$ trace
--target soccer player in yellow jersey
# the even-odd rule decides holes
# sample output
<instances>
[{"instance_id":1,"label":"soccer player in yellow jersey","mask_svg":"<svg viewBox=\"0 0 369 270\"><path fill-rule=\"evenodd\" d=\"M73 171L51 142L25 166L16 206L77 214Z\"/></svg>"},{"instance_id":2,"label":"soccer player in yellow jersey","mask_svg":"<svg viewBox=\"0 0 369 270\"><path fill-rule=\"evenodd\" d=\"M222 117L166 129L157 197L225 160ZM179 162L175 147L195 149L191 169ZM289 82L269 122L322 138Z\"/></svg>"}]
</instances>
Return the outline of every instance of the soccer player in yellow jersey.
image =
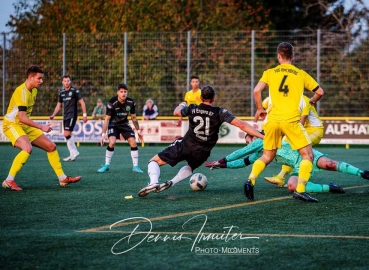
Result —
<instances>
[{"instance_id":1,"label":"soccer player in yellow jersey","mask_svg":"<svg viewBox=\"0 0 369 270\"><path fill-rule=\"evenodd\" d=\"M192 89L190 91L186 92L184 99L187 104L187 105L194 104L198 105L202 102L201 99L201 91L199 87L199 77L197 76L192 76L190 80L190 84Z\"/></svg>"},{"instance_id":2,"label":"soccer player in yellow jersey","mask_svg":"<svg viewBox=\"0 0 369 270\"><path fill-rule=\"evenodd\" d=\"M190 80L190 84L192 89L185 94L184 100L187 104L188 107L191 104L201 105L199 104L202 103L201 98L201 90L199 87L199 77L194 75L195 76L191 76ZM182 118L181 116L178 123L179 126L181 124Z\"/></svg>"},{"instance_id":3,"label":"soccer player in yellow jersey","mask_svg":"<svg viewBox=\"0 0 369 270\"><path fill-rule=\"evenodd\" d=\"M314 106L309 103L310 99L304 95L301 103L302 111L300 120L302 124L305 128L311 140L311 145L313 146L319 144L324 134L324 127L322 122ZM284 185L285 180L285 176L293 171L293 167L286 165L282 165L282 168L278 175L271 177L263 177L268 182L277 185L281 187ZM263 107L266 109L264 105L265 99L263 102ZM269 99L267 98L267 103Z\"/></svg>"},{"instance_id":4,"label":"soccer player in yellow jersey","mask_svg":"<svg viewBox=\"0 0 369 270\"><path fill-rule=\"evenodd\" d=\"M43 132L49 133L52 129L49 125L39 125L29 118L36 100L37 92L37 88L42 84L44 71L37 66L30 66L27 71L26 76L26 81L15 89L10 101L7 113L4 117L3 128L3 132L11 142L13 146L21 150L14 160L12 164L7 178L3 181L2 186L11 190L18 191L22 190L13 179L28 159L32 151L33 145L46 151L48 159L58 178L61 186L65 186L71 183L79 182L81 176L74 177L66 176L63 172L58 152L55 144L46 137Z\"/></svg>"},{"instance_id":5,"label":"soccer player in yellow jersey","mask_svg":"<svg viewBox=\"0 0 369 270\"><path fill-rule=\"evenodd\" d=\"M311 140L305 129L300 121L301 113L299 105L303 96L304 88L315 93L309 101L313 105L323 96L324 91L312 77L307 73L291 64L294 55L293 50L293 46L289 43L283 42L278 45L277 54L279 65L264 72L260 80L254 89L254 96L257 109L254 120L265 117L266 112L262 106L261 92L268 86L269 88L269 100L270 104L267 115L264 122L264 131L265 131L263 155L253 165L252 170L244 186L246 197L250 200L254 200L254 186L257 178L265 168L275 157L277 148L281 148L282 139L285 135L291 144L292 149L297 150L303 158L300 166L296 190L293 195L294 199L310 202L315 202L319 201L305 192L305 186L311 175L312 167L312 162L314 157L311 145Z\"/></svg>"}]
</instances>

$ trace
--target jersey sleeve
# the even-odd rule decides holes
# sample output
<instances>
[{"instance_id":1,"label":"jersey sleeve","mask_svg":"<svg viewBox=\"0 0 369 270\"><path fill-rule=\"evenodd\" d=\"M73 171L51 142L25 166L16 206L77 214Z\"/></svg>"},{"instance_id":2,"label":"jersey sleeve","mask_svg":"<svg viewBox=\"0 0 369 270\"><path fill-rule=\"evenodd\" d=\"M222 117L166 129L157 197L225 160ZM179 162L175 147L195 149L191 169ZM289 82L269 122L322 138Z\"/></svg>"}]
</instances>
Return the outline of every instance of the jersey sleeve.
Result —
<instances>
[{"instance_id":1,"label":"jersey sleeve","mask_svg":"<svg viewBox=\"0 0 369 270\"><path fill-rule=\"evenodd\" d=\"M83 98L79 90L77 89L76 88L76 92L75 92L77 100L81 100Z\"/></svg>"},{"instance_id":2,"label":"jersey sleeve","mask_svg":"<svg viewBox=\"0 0 369 270\"><path fill-rule=\"evenodd\" d=\"M231 161L236 160L249 155L260 152L262 149L263 151L263 140L261 139L256 139L254 141L242 148L237 150L226 156L226 160L229 161Z\"/></svg>"},{"instance_id":3,"label":"jersey sleeve","mask_svg":"<svg viewBox=\"0 0 369 270\"><path fill-rule=\"evenodd\" d=\"M235 118L235 116L226 109L224 108L220 108L220 118L222 122L226 122L228 123L232 122Z\"/></svg>"},{"instance_id":4,"label":"jersey sleeve","mask_svg":"<svg viewBox=\"0 0 369 270\"><path fill-rule=\"evenodd\" d=\"M194 106L192 103L190 106L186 106L182 108L180 112L183 118L184 117L185 117L189 115L190 109L191 107L195 107Z\"/></svg>"},{"instance_id":5,"label":"jersey sleeve","mask_svg":"<svg viewBox=\"0 0 369 270\"><path fill-rule=\"evenodd\" d=\"M311 108L311 104L307 102L306 101L304 97L301 102L301 105L299 106L302 106L301 116L308 116Z\"/></svg>"},{"instance_id":6,"label":"jersey sleeve","mask_svg":"<svg viewBox=\"0 0 369 270\"><path fill-rule=\"evenodd\" d=\"M130 110L130 114L136 114L136 104L134 101Z\"/></svg>"},{"instance_id":7,"label":"jersey sleeve","mask_svg":"<svg viewBox=\"0 0 369 270\"><path fill-rule=\"evenodd\" d=\"M106 110L106 115L111 116L112 116L113 108L113 104L109 102L107 103Z\"/></svg>"},{"instance_id":8,"label":"jersey sleeve","mask_svg":"<svg viewBox=\"0 0 369 270\"><path fill-rule=\"evenodd\" d=\"M269 78L268 75L268 70L265 70L263 73L263 74L259 81L262 82L267 83L265 84L269 84L268 79Z\"/></svg>"},{"instance_id":9,"label":"jersey sleeve","mask_svg":"<svg viewBox=\"0 0 369 270\"><path fill-rule=\"evenodd\" d=\"M27 111L28 101L27 97L27 93L24 91L28 91L27 89L23 88L19 88L15 94L14 97L14 101L16 105L20 112L21 111Z\"/></svg>"},{"instance_id":10,"label":"jersey sleeve","mask_svg":"<svg viewBox=\"0 0 369 270\"><path fill-rule=\"evenodd\" d=\"M304 87L308 90L313 92L319 88L319 85L314 78L313 78L306 72L302 70L304 77Z\"/></svg>"},{"instance_id":11,"label":"jersey sleeve","mask_svg":"<svg viewBox=\"0 0 369 270\"><path fill-rule=\"evenodd\" d=\"M61 90L58 94L58 102L63 103L63 100L61 94Z\"/></svg>"}]
</instances>

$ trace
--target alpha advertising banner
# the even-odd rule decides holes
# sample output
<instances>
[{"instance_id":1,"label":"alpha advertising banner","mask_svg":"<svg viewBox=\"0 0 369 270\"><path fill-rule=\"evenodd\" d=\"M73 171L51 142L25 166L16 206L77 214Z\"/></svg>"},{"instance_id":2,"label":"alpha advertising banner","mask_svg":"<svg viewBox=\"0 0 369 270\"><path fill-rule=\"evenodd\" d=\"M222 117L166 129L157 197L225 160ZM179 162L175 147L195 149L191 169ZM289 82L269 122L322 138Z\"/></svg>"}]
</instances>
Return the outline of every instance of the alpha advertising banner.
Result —
<instances>
[{"instance_id":1,"label":"alpha advertising banner","mask_svg":"<svg viewBox=\"0 0 369 270\"><path fill-rule=\"evenodd\" d=\"M325 132L321 144L358 144L369 145L369 120L357 120L353 121L345 120L324 120ZM145 142L151 143L170 143L184 135L188 129L188 121L183 120L180 125L178 120L139 120L140 130L144 137ZM74 140L80 142L99 142L101 138L103 121L99 120L89 120L86 124L81 121L77 121L73 134ZM229 144L245 143L245 133L237 128L225 122L220 128L219 133L219 138L218 143ZM63 129L62 120L33 120L40 124L51 124L53 131L44 134L54 142L66 142L63 133ZM2 131L2 121L0 121L0 142L8 141ZM245 121L252 125L253 121ZM257 125L261 126L261 122Z\"/></svg>"}]
</instances>

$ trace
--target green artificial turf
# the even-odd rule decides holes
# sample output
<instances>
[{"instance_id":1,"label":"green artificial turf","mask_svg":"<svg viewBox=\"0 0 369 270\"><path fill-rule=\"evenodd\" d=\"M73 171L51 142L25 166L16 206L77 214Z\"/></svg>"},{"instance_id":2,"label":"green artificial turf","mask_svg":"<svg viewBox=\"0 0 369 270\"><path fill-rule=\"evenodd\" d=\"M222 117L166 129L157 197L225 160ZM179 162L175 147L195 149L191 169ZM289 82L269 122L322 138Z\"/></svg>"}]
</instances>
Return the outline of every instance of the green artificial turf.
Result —
<instances>
[{"instance_id":1,"label":"green artificial turf","mask_svg":"<svg viewBox=\"0 0 369 270\"><path fill-rule=\"evenodd\" d=\"M203 191L194 192L190 188L187 179L172 188L160 193L151 193L142 199L137 196L138 191L148 183L147 164L150 158L166 145L139 147L139 166L144 170L143 174L133 173L129 147L125 144L116 146L109 173L96 173L105 159L105 147L82 144L79 148L80 155L75 162L62 162L66 175L82 175L82 180L65 188L59 186L57 178L49 165L45 152L34 148L32 155L17 176L16 181L24 190L19 192L0 189L1 220L0 243L0 269L237 269L368 269L369 263L367 252L369 248L369 181L354 176L328 171L316 173L311 181L317 183L335 182L346 190L345 194L320 193L313 195L320 203L304 203L294 200L286 188L279 188L264 181L263 177L279 173L280 165L270 164L258 179L255 188L255 202L248 202L243 195L243 184L252 168L210 170L204 167L195 170L206 175L209 181L208 187ZM368 148L323 147L317 149L334 159L345 161L362 169L368 169ZM0 144L1 179L5 179L14 157L19 152L8 144ZM168 165L161 167L161 181L170 180L185 163L181 163L173 168ZM209 160L218 159L237 149L237 146L216 146ZM61 158L68 155L66 146L59 143L58 148ZM131 194L133 199L124 199Z\"/></svg>"}]
</instances>

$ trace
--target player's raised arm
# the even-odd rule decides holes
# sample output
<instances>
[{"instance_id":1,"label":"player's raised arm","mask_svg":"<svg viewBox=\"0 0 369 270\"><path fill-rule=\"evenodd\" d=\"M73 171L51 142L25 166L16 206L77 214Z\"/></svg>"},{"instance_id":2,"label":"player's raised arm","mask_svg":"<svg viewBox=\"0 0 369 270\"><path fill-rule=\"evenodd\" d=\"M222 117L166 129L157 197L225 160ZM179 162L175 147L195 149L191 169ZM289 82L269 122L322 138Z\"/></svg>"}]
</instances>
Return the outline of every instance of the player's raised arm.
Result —
<instances>
[{"instance_id":1,"label":"player's raised arm","mask_svg":"<svg viewBox=\"0 0 369 270\"><path fill-rule=\"evenodd\" d=\"M239 128L248 134L252 136L254 136L263 139L264 137L264 135L262 134L257 130L249 124L237 118L235 118L229 123Z\"/></svg>"}]
</instances>

